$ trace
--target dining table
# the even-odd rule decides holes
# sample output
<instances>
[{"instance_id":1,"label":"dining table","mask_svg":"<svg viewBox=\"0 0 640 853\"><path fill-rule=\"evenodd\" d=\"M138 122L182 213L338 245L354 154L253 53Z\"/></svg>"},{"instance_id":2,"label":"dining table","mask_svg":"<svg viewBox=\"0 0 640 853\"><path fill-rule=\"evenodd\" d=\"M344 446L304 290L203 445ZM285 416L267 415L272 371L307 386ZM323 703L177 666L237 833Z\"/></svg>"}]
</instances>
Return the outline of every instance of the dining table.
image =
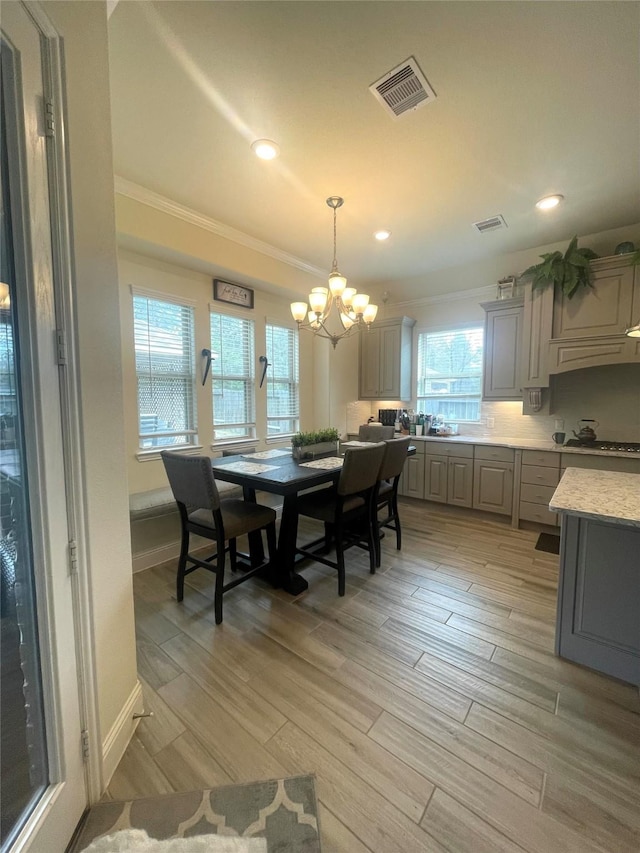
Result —
<instances>
[{"instance_id":1,"label":"dining table","mask_svg":"<svg viewBox=\"0 0 640 853\"><path fill-rule=\"evenodd\" d=\"M283 497L282 515L277 543L277 553L267 573L268 580L275 586L283 589L293 595L298 595L308 589L308 581L295 571L298 522L298 493L312 488L338 481L343 459L338 456L315 460L296 461L290 451L276 450L242 455L227 456L211 459L214 478L242 486L245 501L255 502L257 490L268 492ZM265 560L261 535L258 531L249 535L250 557L252 565L258 565Z\"/></svg>"}]
</instances>

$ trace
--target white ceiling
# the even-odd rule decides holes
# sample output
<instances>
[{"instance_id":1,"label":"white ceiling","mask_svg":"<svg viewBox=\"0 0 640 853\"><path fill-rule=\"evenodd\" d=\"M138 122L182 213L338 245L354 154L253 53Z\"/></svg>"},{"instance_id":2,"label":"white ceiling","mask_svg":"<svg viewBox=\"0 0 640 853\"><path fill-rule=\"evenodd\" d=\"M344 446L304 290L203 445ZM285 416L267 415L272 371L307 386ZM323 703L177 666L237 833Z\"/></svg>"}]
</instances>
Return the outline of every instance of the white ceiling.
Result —
<instances>
[{"instance_id":1,"label":"white ceiling","mask_svg":"<svg viewBox=\"0 0 640 853\"><path fill-rule=\"evenodd\" d=\"M426 296L424 275L442 268L640 222L640 2L208 2L119 2L109 21L115 173L325 270L331 268L332 215L324 199L337 193L346 199L338 215L338 258L340 268L357 287L393 284L396 299ZM415 56L438 99L394 121L381 107L367 87L410 56ZM256 138L269 137L281 145L280 159L260 162L248 146ZM538 198L556 191L567 199L554 213L542 214L533 207ZM471 225L500 213L509 228L481 236ZM394 233L385 244L376 243L371 233L384 226Z\"/></svg>"}]
</instances>

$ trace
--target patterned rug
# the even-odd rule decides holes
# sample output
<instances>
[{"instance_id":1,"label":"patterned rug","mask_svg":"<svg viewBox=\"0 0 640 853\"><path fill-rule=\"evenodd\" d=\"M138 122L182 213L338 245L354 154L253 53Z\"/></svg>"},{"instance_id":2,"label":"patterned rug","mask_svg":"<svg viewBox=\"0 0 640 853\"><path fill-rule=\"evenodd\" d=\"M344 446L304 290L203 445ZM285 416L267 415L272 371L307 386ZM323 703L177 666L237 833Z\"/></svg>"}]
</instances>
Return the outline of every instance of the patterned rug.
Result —
<instances>
[{"instance_id":1,"label":"patterned rug","mask_svg":"<svg viewBox=\"0 0 640 853\"><path fill-rule=\"evenodd\" d=\"M213 834L235 837L266 837L268 853L321 853L314 782L313 776L299 776L290 778L243 784L122 802L110 801L97 804L89 810L69 853L79 853L95 838L129 828L144 829L151 838L164 839Z\"/></svg>"}]
</instances>

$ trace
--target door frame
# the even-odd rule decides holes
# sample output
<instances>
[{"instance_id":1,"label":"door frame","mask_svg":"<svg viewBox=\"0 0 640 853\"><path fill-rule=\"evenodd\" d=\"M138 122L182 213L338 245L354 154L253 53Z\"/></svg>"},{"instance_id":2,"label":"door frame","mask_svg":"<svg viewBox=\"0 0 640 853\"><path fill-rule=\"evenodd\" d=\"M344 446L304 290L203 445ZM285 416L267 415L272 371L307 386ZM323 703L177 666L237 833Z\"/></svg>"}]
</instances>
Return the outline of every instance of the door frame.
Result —
<instances>
[{"instance_id":1,"label":"door frame","mask_svg":"<svg viewBox=\"0 0 640 853\"><path fill-rule=\"evenodd\" d=\"M63 42L40 3L24 0L21 5L39 33L45 101L51 106L48 114L43 107L42 122L54 127L54 135L46 134L46 161L48 177L48 202L51 231L51 256L56 329L60 332L57 349L62 355L58 369L58 376L68 537L75 545L75 561L69 552L70 579L81 733L85 756L84 770L85 806L99 799L102 791L102 742L98 713L90 568L87 556L87 528L85 516L84 468L81 447L79 378L74 291L75 274L73 265L70 184L67 162ZM52 716L47 724L49 765L55 778L36 805L26 824L12 841L11 851L29 850L64 787L64 756L61 752L61 712L54 667L50 676L43 669L43 689ZM16 181L21 192L12 192L12 214L27 238L24 249L29 251L30 224L23 198L28 172L19 149ZM40 437L46 428L43 415L25 397L25 405L34 424L25 426L35 447L41 444ZM26 304L21 314L21 324L27 335L26 350L34 345L36 320L33 308ZM45 609L50 611L52 603L51 578L47 575L38 586ZM16 252L15 263L33 288L33 280L28 257ZM43 650L51 650L54 625L39 633ZM40 498L41 511L46 511L46 496ZM33 468L37 475L40 465L38 461ZM25 132L18 126L18 135Z\"/></svg>"}]
</instances>

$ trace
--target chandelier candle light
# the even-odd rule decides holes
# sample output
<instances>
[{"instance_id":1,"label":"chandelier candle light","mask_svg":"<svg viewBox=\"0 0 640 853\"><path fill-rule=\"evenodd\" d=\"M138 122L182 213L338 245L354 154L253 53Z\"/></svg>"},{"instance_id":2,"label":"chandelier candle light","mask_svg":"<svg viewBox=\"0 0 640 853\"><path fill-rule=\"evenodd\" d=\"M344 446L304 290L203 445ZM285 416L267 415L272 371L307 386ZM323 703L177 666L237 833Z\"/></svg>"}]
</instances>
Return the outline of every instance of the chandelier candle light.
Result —
<instances>
[{"instance_id":1,"label":"chandelier candle light","mask_svg":"<svg viewBox=\"0 0 640 853\"><path fill-rule=\"evenodd\" d=\"M347 287L347 279L338 270L336 255L336 210L344 204L344 198L334 196L326 199L327 205L333 209L333 261L327 287L314 287L309 295L308 302L291 302L291 311L299 329L305 329L331 341L334 348L339 340L348 335L356 328L360 330L364 327L369 328L377 314L378 306L369 303L369 295L362 293L358 293L355 288ZM342 328L338 333L332 333L325 324L335 304Z\"/></svg>"}]
</instances>

